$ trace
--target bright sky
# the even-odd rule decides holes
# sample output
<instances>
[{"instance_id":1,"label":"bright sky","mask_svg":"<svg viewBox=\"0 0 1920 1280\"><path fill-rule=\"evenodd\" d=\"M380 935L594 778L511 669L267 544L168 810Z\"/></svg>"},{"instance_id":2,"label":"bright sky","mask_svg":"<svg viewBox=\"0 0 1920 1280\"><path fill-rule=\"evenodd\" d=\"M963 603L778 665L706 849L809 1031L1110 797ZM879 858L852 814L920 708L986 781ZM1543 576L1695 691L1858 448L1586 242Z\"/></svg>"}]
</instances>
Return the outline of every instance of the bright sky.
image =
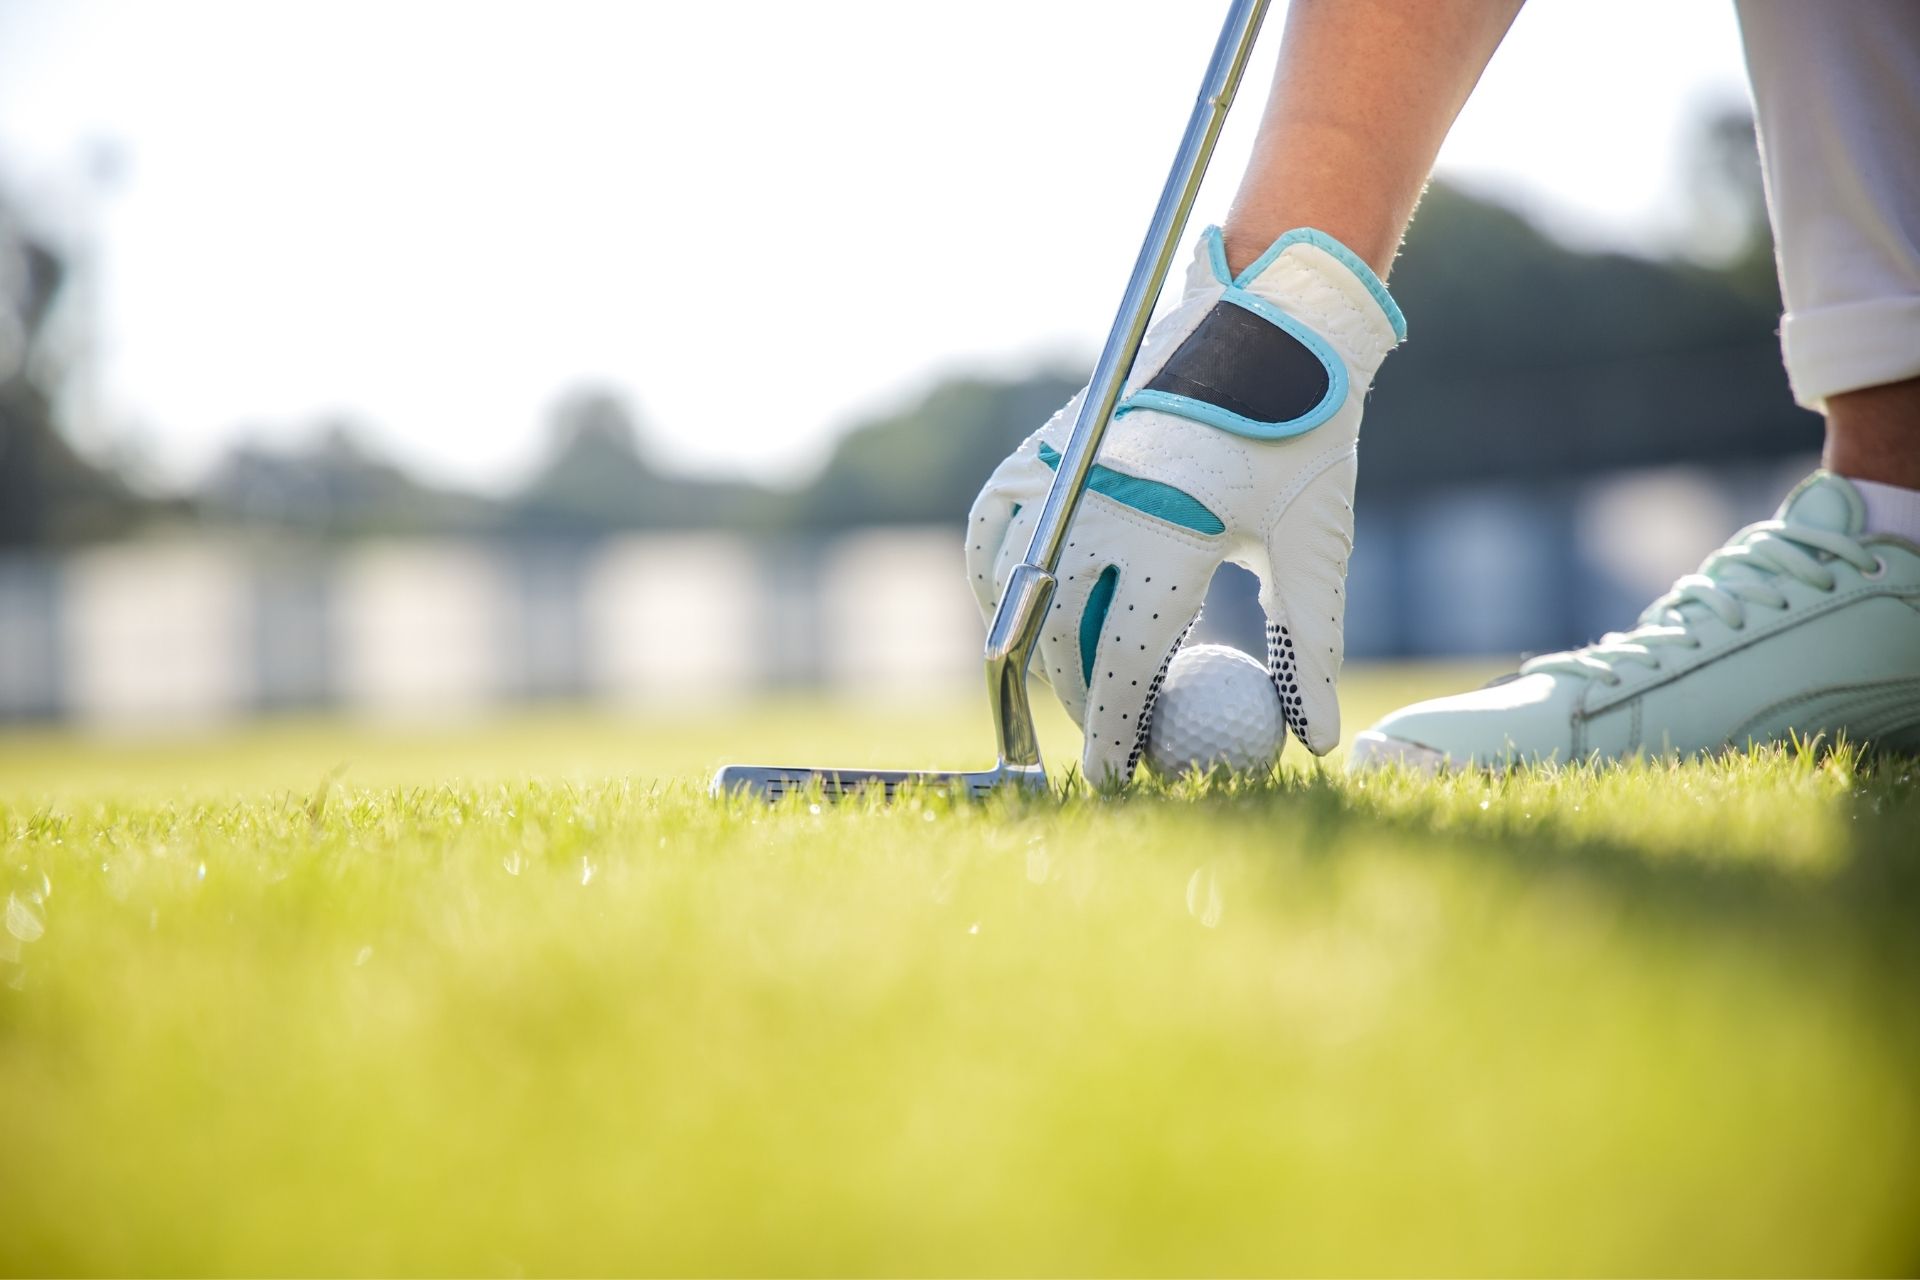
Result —
<instances>
[{"instance_id":1,"label":"bright sky","mask_svg":"<svg viewBox=\"0 0 1920 1280\"><path fill-rule=\"evenodd\" d=\"M686 466L795 477L859 414L897 401L945 370L1019 366L1048 351L1088 358L1105 332L1225 5L1136 0L976 0L939 6L887 0L458 3L447 0L0 0L0 171L44 204L95 210L101 399L114 433L136 431L169 473L190 476L237 435L297 437L323 412L352 411L404 460L478 484L509 478L536 449L542 415L565 387L590 379L629 391L664 459ZM1685 122L1745 92L1736 25L1725 0L1532 0L1442 154L1442 173L1524 204L1576 242L1657 250L1674 241ZM1250 135L1283 18L1277 1L1240 112L1223 143L1197 217L1222 217ZM103 140L125 153L124 172L102 196L84 201L86 157Z\"/></svg>"}]
</instances>

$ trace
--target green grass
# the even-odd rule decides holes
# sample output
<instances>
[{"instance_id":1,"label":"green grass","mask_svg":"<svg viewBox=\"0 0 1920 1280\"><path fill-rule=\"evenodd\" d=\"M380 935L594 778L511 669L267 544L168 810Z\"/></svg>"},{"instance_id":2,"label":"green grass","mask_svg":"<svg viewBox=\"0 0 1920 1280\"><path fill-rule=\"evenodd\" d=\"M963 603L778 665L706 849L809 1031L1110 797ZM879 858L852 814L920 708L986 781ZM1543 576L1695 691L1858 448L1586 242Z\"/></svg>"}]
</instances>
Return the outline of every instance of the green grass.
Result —
<instances>
[{"instance_id":1,"label":"green grass","mask_svg":"<svg viewBox=\"0 0 1920 1280\"><path fill-rule=\"evenodd\" d=\"M983 757L983 713L970 706L907 713L794 704L651 722L559 713L431 732L289 722L172 743L104 742L37 732L0 739L0 1098L0 1268L9 1272L1760 1273L1913 1272L1920 1261L1920 785L1913 765L1779 751L1705 765L1354 783L1292 755L1275 779L1152 784L1125 798L760 808L705 800L699 777L722 757L968 765ZM1359 679L1348 714L1356 721L1407 695L1407 682Z\"/></svg>"}]
</instances>

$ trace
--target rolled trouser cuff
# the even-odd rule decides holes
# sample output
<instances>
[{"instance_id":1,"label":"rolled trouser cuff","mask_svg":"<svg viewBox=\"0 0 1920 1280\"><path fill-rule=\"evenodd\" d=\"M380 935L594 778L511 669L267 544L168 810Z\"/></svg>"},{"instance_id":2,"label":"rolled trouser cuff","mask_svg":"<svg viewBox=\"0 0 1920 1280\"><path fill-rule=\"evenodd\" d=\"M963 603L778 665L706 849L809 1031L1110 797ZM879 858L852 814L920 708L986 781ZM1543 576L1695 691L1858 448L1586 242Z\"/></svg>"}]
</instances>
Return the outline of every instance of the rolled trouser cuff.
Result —
<instances>
[{"instance_id":1,"label":"rolled trouser cuff","mask_svg":"<svg viewBox=\"0 0 1920 1280\"><path fill-rule=\"evenodd\" d=\"M1827 398L1850 391L1920 377L1920 297L1898 297L1788 312L1782 321L1781 338L1786 367L1797 403L1818 411Z\"/></svg>"}]
</instances>

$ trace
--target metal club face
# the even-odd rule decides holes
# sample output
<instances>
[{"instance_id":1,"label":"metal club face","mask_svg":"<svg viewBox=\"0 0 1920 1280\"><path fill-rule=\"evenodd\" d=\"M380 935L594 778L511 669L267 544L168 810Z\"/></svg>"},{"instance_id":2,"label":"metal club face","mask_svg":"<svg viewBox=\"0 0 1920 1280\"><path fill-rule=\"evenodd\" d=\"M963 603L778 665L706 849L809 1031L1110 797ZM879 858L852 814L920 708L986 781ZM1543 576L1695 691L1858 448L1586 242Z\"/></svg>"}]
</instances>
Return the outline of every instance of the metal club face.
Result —
<instances>
[{"instance_id":1,"label":"metal club face","mask_svg":"<svg viewBox=\"0 0 1920 1280\"><path fill-rule=\"evenodd\" d=\"M748 793L774 803L789 794L814 791L831 800L877 790L890 801L903 786L914 785L936 789L961 788L970 796L979 799L1002 787L1019 786L1044 791L1050 786L1041 757L1026 687L1026 671L1055 583L1051 574L1024 563L1013 570L986 644L986 669L999 745L999 761L993 769L963 772L729 765L718 770L709 789L716 798Z\"/></svg>"},{"instance_id":2,"label":"metal club face","mask_svg":"<svg viewBox=\"0 0 1920 1280\"><path fill-rule=\"evenodd\" d=\"M995 769L967 772L776 767L731 765L719 769L711 783L711 793L718 797L746 794L775 803L788 794L818 791L828 799L877 793L890 802L902 787L913 786L935 790L962 789L972 798L982 798L1007 785L1045 790L1048 781L1043 770Z\"/></svg>"}]
</instances>

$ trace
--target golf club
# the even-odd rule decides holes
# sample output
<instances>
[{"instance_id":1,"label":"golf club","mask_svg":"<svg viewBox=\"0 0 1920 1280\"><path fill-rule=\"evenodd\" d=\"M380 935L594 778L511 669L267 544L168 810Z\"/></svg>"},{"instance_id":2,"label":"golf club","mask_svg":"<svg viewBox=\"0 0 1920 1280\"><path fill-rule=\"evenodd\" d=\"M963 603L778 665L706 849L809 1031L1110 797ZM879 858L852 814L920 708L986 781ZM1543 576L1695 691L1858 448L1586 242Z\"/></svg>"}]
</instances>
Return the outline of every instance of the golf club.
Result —
<instances>
[{"instance_id":1,"label":"golf club","mask_svg":"<svg viewBox=\"0 0 1920 1280\"><path fill-rule=\"evenodd\" d=\"M1010 575L985 643L985 667L998 743L998 762L990 769L961 772L729 765L716 772L711 789L716 796L744 791L776 800L788 792L818 787L829 797L880 787L889 799L904 784L963 788L976 797L1008 785L1044 790L1048 785L1026 687L1027 671L1055 585L1060 554L1101 443L1131 368L1267 9L1269 0L1233 0L1183 137L1022 562Z\"/></svg>"}]
</instances>

